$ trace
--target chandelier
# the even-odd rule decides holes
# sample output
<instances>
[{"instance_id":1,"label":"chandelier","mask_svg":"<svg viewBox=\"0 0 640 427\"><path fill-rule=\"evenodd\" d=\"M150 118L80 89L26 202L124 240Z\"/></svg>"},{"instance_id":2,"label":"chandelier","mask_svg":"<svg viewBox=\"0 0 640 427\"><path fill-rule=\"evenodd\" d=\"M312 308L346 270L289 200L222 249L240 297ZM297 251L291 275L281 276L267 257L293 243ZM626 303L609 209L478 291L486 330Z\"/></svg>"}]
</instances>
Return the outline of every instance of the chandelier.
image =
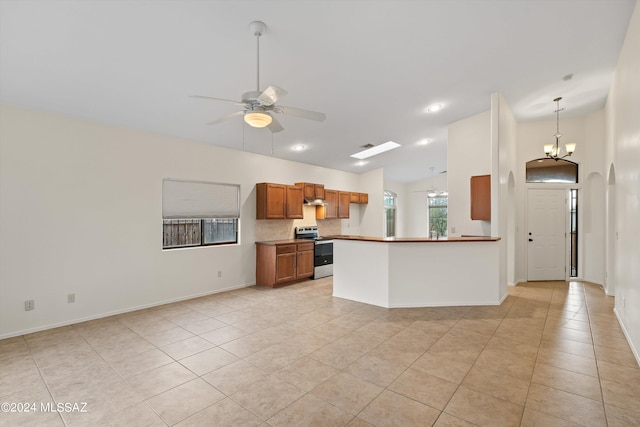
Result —
<instances>
[{"instance_id":1,"label":"chandelier","mask_svg":"<svg viewBox=\"0 0 640 427\"><path fill-rule=\"evenodd\" d=\"M555 144L544 144L544 151L546 156L556 161L566 157L571 156L574 152L576 147L576 143L569 143L565 144L564 149L559 145L559 140L562 135L559 130L559 112L563 110L559 106L559 102L563 98L559 97L553 100L557 103L556 116L557 114L557 130L555 135Z\"/></svg>"}]
</instances>

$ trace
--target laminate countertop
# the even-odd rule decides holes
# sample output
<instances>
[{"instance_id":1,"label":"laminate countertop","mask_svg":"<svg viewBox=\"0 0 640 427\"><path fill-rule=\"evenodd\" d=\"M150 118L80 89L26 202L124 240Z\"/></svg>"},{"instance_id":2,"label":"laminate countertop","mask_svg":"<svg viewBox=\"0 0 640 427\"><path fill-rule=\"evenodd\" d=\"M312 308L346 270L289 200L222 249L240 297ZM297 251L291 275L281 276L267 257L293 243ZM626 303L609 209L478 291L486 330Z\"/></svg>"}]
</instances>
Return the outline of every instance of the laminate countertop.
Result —
<instances>
[{"instance_id":1,"label":"laminate countertop","mask_svg":"<svg viewBox=\"0 0 640 427\"><path fill-rule=\"evenodd\" d=\"M392 237L388 238L353 235L336 235L334 236L326 236L325 239L361 241L373 242L394 243L394 242L401 243L409 243L413 242L420 243L436 243L459 242L478 242L499 241L501 237L477 236L453 237L438 239L432 239L425 237L412 237L402 238Z\"/></svg>"}]
</instances>

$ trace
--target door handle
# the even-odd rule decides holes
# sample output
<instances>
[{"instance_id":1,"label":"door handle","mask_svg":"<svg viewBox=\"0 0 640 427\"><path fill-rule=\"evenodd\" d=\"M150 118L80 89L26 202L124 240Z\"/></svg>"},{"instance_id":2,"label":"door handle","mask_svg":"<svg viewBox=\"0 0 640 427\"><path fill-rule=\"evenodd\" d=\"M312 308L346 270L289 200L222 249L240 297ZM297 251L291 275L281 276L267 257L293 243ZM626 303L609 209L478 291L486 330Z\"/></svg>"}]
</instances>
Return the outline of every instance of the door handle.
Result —
<instances>
[{"instance_id":1,"label":"door handle","mask_svg":"<svg viewBox=\"0 0 640 427\"><path fill-rule=\"evenodd\" d=\"M533 239L529 238L529 240L528 238L529 242L533 242Z\"/></svg>"}]
</instances>

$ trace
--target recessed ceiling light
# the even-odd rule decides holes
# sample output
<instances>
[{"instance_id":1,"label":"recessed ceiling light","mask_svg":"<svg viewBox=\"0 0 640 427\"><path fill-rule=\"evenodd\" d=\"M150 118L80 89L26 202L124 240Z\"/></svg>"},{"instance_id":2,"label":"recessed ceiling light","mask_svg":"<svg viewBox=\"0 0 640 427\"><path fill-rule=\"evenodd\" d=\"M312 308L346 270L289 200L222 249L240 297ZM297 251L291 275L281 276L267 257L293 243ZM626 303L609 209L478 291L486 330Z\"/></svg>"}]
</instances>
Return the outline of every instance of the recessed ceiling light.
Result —
<instances>
[{"instance_id":1,"label":"recessed ceiling light","mask_svg":"<svg viewBox=\"0 0 640 427\"><path fill-rule=\"evenodd\" d=\"M427 145L433 141L432 139L428 138L424 138L417 142L418 145Z\"/></svg>"},{"instance_id":2,"label":"recessed ceiling light","mask_svg":"<svg viewBox=\"0 0 640 427\"><path fill-rule=\"evenodd\" d=\"M443 104L434 104L426 108L426 111L430 113L433 113L439 111L443 108Z\"/></svg>"},{"instance_id":3,"label":"recessed ceiling light","mask_svg":"<svg viewBox=\"0 0 640 427\"><path fill-rule=\"evenodd\" d=\"M388 141L384 143L351 155L353 157L361 160L384 152L394 149L402 145L392 141Z\"/></svg>"},{"instance_id":4,"label":"recessed ceiling light","mask_svg":"<svg viewBox=\"0 0 640 427\"><path fill-rule=\"evenodd\" d=\"M359 161L354 164L357 166L363 166L367 164L369 162L362 160Z\"/></svg>"},{"instance_id":5,"label":"recessed ceiling light","mask_svg":"<svg viewBox=\"0 0 640 427\"><path fill-rule=\"evenodd\" d=\"M297 144L292 147L293 150L298 152L303 151L306 149L306 146L302 144Z\"/></svg>"}]
</instances>

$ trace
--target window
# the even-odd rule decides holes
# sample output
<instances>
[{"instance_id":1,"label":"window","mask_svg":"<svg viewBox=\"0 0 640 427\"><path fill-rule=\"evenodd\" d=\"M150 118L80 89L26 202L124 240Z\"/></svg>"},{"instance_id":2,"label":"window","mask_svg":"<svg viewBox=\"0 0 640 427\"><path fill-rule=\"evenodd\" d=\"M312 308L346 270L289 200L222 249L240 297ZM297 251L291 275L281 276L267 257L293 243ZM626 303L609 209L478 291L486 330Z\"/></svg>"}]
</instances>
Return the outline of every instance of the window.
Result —
<instances>
[{"instance_id":1,"label":"window","mask_svg":"<svg viewBox=\"0 0 640 427\"><path fill-rule=\"evenodd\" d=\"M578 209L578 189L571 189L570 192L570 277L577 277L578 275Z\"/></svg>"},{"instance_id":2,"label":"window","mask_svg":"<svg viewBox=\"0 0 640 427\"><path fill-rule=\"evenodd\" d=\"M557 161L549 158L540 158L526 163L526 182L530 183L534 182L557 183L578 183L578 164L567 160L561 159Z\"/></svg>"},{"instance_id":3,"label":"window","mask_svg":"<svg viewBox=\"0 0 640 427\"><path fill-rule=\"evenodd\" d=\"M238 243L239 203L240 189L239 185L164 179L162 190L163 232L163 249L198 246L228 244Z\"/></svg>"},{"instance_id":4,"label":"window","mask_svg":"<svg viewBox=\"0 0 640 427\"><path fill-rule=\"evenodd\" d=\"M435 197L428 197L428 214L429 230L431 238L447 237L447 209L448 197L444 196L437 196Z\"/></svg>"},{"instance_id":5,"label":"window","mask_svg":"<svg viewBox=\"0 0 640 427\"><path fill-rule=\"evenodd\" d=\"M384 190L384 199L385 221L385 237L395 237L396 233L396 208L397 194L393 192Z\"/></svg>"}]
</instances>

